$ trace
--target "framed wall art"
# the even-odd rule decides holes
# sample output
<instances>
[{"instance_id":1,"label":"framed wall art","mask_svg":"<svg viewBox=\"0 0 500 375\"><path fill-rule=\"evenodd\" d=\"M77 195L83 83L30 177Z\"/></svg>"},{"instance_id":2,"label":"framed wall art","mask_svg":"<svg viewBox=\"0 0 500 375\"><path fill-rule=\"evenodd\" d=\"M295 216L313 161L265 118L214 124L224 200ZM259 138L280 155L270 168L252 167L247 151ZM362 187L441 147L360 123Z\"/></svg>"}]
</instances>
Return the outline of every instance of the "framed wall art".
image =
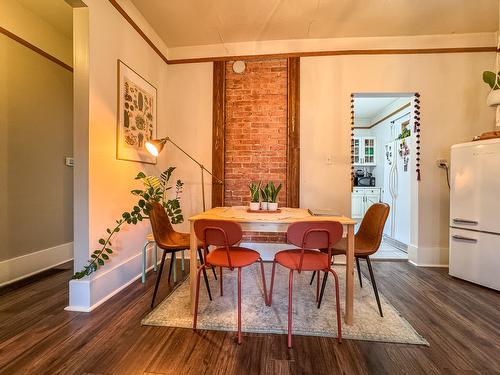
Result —
<instances>
[{"instance_id":1,"label":"framed wall art","mask_svg":"<svg viewBox=\"0 0 500 375\"><path fill-rule=\"evenodd\" d=\"M116 147L117 153L117 159L147 163L156 164L156 157L152 156L145 148L146 141L156 138L157 126L157 92L156 88L123 62L118 59L118 106L117 143Z\"/></svg>"}]
</instances>

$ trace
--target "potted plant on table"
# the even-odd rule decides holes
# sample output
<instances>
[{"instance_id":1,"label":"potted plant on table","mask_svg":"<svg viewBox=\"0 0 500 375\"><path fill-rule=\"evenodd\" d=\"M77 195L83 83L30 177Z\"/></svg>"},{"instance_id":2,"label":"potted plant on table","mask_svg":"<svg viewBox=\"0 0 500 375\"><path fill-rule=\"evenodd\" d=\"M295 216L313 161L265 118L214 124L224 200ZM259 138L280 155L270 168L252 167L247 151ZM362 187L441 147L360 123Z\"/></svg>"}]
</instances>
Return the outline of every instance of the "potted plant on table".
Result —
<instances>
[{"instance_id":1,"label":"potted plant on table","mask_svg":"<svg viewBox=\"0 0 500 375\"><path fill-rule=\"evenodd\" d=\"M260 191L261 181L257 184L253 182L249 185L249 187L251 196L250 209L252 211L258 211L260 207L260 203L259 201L260 195Z\"/></svg>"},{"instance_id":2,"label":"potted plant on table","mask_svg":"<svg viewBox=\"0 0 500 375\"><path fill-rule=\"evenodd\" d=\"M268 210L271 211L276 211L278 210L278 206L277 199L282 186L281 182L278 187L275 187L274 183L270 181L268 185L269 189L269 197Z\"/></svg>"},{"instance_id":3,"label":"potted plant on table","mask_svg":"<svg viewBox=\"0 0 500 375\"><path fill-rule=\"evenodd\" d=\"M270 193L269 187L269 183L262 188L260 190L262 201L261 199L260 208L262 210L268 210L268 205Z\"/></svg>"}]
</instances>

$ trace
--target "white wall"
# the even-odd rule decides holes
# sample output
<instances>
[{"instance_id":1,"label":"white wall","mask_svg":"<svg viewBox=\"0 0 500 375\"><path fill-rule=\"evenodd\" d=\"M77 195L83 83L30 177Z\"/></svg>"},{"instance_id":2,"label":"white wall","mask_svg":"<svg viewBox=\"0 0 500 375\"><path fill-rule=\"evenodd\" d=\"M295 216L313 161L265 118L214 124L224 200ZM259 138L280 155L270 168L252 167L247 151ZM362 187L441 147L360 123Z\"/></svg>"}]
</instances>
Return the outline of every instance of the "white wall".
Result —
<instances>
[{"instance_id":1,"label":"white wall","mask_svg":"<svg viewBox=\"0 0 500 375\"><path fill-rule=\"evenodd\" d=\"M449 195L443 172L434 165L437 158L449 158L449 149L452 144L470 140L473 136L492 129L494 125L494 110L484 105L488 89L481 79L482 71L491 67L494 61L494 53L457 54L312 57L301 58L301 207L316 206L333 207L347 215L350 210L350 93L391 92L417 92L421 93L422 165L422 180L419 185L419 256L414 261L419 264L447 264ZM324 155L329 152L333 153L334 165L326 165Z\"/></svg>"}]
</instances>

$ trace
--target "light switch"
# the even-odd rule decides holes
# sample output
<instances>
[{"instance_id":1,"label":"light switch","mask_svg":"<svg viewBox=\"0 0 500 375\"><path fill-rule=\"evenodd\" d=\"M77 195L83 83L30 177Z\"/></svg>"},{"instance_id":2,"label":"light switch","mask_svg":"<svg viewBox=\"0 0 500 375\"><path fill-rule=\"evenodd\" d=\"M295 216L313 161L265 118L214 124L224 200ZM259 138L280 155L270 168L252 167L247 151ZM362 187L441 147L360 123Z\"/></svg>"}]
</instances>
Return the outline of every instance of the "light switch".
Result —
<instances>
[{"instance_id":1,"label":"light switch","mask_svg":"<svg viewBox=\"0 0 500 375\"><path fill-rule=\"evenodd\" d=\"M66 157L65 160L65 165L70 167L74 167L74 158L72 157Z\"/></svg>"}]
</instances>

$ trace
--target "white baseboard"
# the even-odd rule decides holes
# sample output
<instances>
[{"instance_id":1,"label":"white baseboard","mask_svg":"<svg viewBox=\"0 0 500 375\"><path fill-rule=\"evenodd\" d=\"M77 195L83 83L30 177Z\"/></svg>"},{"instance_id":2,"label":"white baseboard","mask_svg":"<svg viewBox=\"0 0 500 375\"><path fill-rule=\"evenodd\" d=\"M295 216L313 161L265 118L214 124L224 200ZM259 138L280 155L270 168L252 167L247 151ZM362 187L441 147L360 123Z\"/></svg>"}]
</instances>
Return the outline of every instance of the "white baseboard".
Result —
<instances>
[{"instance_id":1,"label":"white baseboard","mask_svg":"<svg viewBox=\"0 0 500 375\"><path fill-rule=\"evenodd\" d=\"M410 245L408 251L409 261L412 265L420 267L448 267L448 259L449 249L440 247L417 247L413 245Z\"/></svg>"},{"instance_id":2,"label":"white baseboard","mask_svg":"<svg viewBox=\"0 0 500 375\"><path fill-rule=\"evenodd\" d=\"M64 263L73 259L73 242L71 242L38 251L0 262L0 287L17 281L41 272Z\"/></svg>"},{"instance_id":3,"label":"white baseboard","mask_svg":"<svg viewBox=\"0 0 500 375\"><path fill-rule=\"evenodd\" d=\"M141 252L125 260L111 268L98 271L90 276L80 279L70 280L69 285L69 305L64 309L68 311L90 312L131 284L142 276L142 252ZM147 270L149 271L152 267L151 256L152 246L148 247L148 262L151 266ZM160 256L160 249L158 253Z\"/></svg>"}]
</instances>

